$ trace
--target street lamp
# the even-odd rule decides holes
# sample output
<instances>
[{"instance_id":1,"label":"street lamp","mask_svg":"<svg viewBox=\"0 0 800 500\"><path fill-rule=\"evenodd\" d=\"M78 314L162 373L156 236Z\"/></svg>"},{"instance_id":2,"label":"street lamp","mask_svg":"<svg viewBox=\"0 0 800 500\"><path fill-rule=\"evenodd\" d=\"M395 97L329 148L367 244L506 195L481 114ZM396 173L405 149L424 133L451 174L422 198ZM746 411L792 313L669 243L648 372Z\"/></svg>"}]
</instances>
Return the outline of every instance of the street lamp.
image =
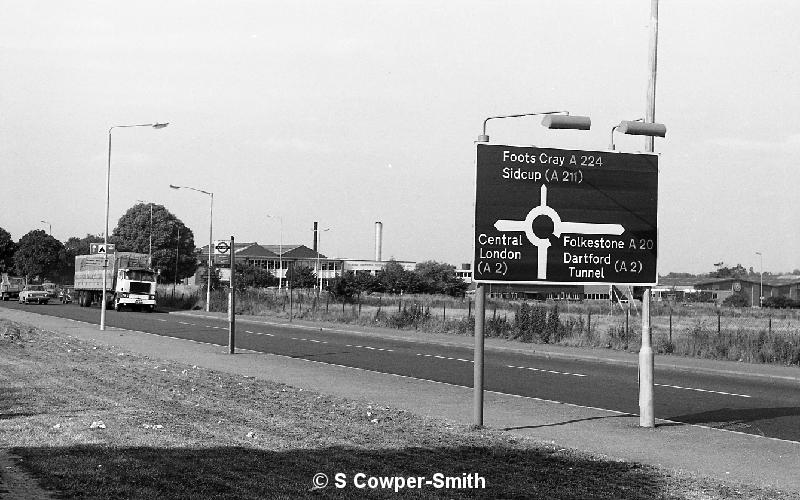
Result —
<instances>
[{"instance_id":1,"label":"street lamp","mask_svg":"<svg viewBox=\"0 0 800 500\"><path fill-rule=\"evenodd\" d=\"M489 137L486 133L486 125L489 120L498 119L513 118L542 115L546 115L541 124L550 129L566 129L589 130L591 125L591 121L589 117L583 116L571 116L568 111L549 111L542 112L494 116L486 118L483 123L483 132L478 137L477 142L489 142Z\"/></svg>"},{"instance_id":2,"label":"street lamp","mask_svg":"<svg viewBox=\"0 0 800 500\"><path fill-rule=\"evenodd\" d=\"M321 233L326 232L330 230L330 228L325 228L318 231L317 238L317 257L316 255L317 261L317 275L319 283L318 294L322 292L322 280L320 262L320 258L321 238Z\"/></svg>"},{"instance_id":3,"label":"street lamp","mask_svg":"<svg viewBox=\"0 0 800 500\"><path fill-rule=\"evenodd\" d=\"M206 312L210 312L211 290L211 286L213 263L212 257L213 237L213 202L214 196L212 192L210 192L192 187L186 186L178 186L170 184L169 187L176 190L181 189L187 189L202 193L210 196L209 242L208 251L207 287ZM233 254L233 249L230 250Z\"/></svg>"},{"instance_id":4,"label":"street lamp","mask_svg":"<svg viewBox=\"0 0 800 500\"><path fill-rule=\"evenodd\" d=\"M150 265L152 268L152 240L153 218L153 202L147 202L143 200L137 200L137 202L142 203L148 203L150 210L150 215L149 238L149 259Z\"/></svg>"},{"instance_id":5,"label":"street lamp","mask_svg":"<svg viewBox=\"0 0 800 500\"><path fill-rule=\"evenodd\" d=\"M48 224L49 230L48 234L51 235L52 235L52 227L50 223L50 222L43 220L39 221L44 224Z\"/></svg>"},{"instance_id":6,"label":"street lamp","mask_svg":"<svg viewBox=\"0 0 800 500\"><path fill-rule=\"evenodd\" d=\"M278 218L280 226L279 245L279 268L278 272L279 284L279 290L283 289L282 288L282 276L283 272L282 263L282 256L283 252L282 247L282 239L283 227L282 216L276 216L268 214L266 216L269 218Z\"/></svg>"},{"instance_id":7,"label":"street lamp","mask_svg":"<svg viewBox=\"0 0 800 500\"><path fill-rule=\"evenodd\" d=\"M612 127L611 132L611 141L610 150L615 151L614 138L614 131L628 135L637 135L651 137L665 137L666 133L666 125L659 123L650 123L644 122L642 118L629 121L621 121L619 125Z\"/></svg>"},{"instance_id":8,"label":"street lamp","mask_svg":"<svg viewBox=\"0 0 800 500\"><path fill-rule=\"evenodd\" d=\"M763 256L761 252L755 252L760 258L760 290L759 307L762 308L763 306Z\"/></svg>"},{"instance_id":9,"label":"street lamp","mask_svg":"<svg viewBox=\"0 0 800 500\"><path fill-rule=\"evenodd\" d=\"M112 137L112 132L114 128L150 127L156 129L161 129L167 126L169 122L161 123L157 122L149 124L119 125L110 127L108 133L108 159L106 177L106 192L105 215L104 248L106 251L104 257L102 285L101 308L100 330L105 330L105 320L108 260L107 258L108 238L109 216L110 188L111 155Z\"/></svg>"}]
</instances>

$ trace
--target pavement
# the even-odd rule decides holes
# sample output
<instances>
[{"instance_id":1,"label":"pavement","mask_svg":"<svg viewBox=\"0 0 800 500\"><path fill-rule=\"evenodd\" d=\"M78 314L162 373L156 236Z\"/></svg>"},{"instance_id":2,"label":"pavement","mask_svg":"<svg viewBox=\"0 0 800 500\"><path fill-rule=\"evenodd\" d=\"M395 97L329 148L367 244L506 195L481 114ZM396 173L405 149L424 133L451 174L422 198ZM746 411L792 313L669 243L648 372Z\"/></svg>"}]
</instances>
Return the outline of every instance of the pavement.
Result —
<instances>
[{"instance_id":1,"label":"pavement","mask_svg":"<svg viewBox=\"0 0 800 500\"><path fill-rule=\"evenodd\" d=\"M612 459L648 464L681 473L717 479L729 484L740 483L800 492L800 443L656 419L656 428L639 428L639 416L608 410L486 391L484 402L484 423L487 427L504 430L543 442L580 450ZM63 332L78 338L148 355L158 359L169 359L210 369L275 381L322 393L363 400L407 410L423 416L438 418L469 425L473 417L473 388L465 387L288 357L242 350L231 356L227 347L121 329L99 330L97 326L29 312L0 308L0 317L52 331ZM657 356L655 366L733 375L800 381L798 368ZM486 348L534 352L540 355L598 360L609 363L637 364L637 354L607 350L519 344L498 339L486 339ZM410 331L365 329L348 325L311 323L294 320L292 327L317 331L321 328L422 342L452 345L473 345L473 338L426 334ZM284 319L237 316L237 325L251 323L288 325ZM225 314L192 311L170 313L227 319Z\"/></svg>"}]
</instances>

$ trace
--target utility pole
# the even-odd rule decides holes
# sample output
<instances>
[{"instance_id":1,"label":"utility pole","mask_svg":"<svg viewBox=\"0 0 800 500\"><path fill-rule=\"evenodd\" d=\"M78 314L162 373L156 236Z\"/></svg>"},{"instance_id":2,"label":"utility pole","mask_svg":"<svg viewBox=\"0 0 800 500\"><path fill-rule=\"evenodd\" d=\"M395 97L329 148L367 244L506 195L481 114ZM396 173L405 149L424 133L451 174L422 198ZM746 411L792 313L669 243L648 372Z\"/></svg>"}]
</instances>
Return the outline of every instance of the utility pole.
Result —
<instances>
[{"instance_id":1,"label":"utility pole","mask_svg":"<svg viewBox=\"0 0 800 500\"><path fill-rule=\"evenodd\" d=\"M650 300L651 290L648 286L643 292L642 301L642 338L639 356L639 393L640 427L655 427L654 408L654 356L650 328ZM651 0L651 8L649 52L648 62L649 72L645 123L655 123L655 108L657 61L658 18L658 0ZM654 152L654 136L645 136L645 152Z\"/></svg>"}]
</instances>

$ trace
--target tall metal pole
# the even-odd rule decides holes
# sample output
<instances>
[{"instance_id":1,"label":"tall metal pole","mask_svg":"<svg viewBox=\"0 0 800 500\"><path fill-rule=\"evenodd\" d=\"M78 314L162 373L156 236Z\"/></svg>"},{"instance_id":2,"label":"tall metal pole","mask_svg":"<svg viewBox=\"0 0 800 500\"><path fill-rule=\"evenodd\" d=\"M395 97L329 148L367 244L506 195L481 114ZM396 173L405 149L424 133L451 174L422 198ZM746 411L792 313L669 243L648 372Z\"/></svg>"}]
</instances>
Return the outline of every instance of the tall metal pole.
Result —
<instances>
[{"instance_id":1,"label":"tall metal pole","mask_svg":"<svg viewBox=\"0 0 800 500\"><path fill-rule=\"evenodd\" d=\"M175 271L173 291L173 297L174 297L178 276L179 253L180 243L180 228L178 225L177 230L176 255L175 264Z\"/></svg>"},{"instance_id":2,"label":"tall metal pole","mask_svg":"<svg viewBox=\"0 0 800 500\"><path fill-rule=\"evenodd\" d=\"M108 134L108 157L106 179L106 192L105 215L105 219L103 265L101 307L100 330L105 330L106 307L105 298L107 287L107 274L108 260L107 256L108 242L109 213L110 193L110 179L111 157L112 131L114 127L110 127Z\"/></svg>"},{"instance_id":3,"label":"tall metal pole","mask_svg":"<svg viewBox=\"0 0 800 500\"><path fill-rule=\"evenodd\" d=\"M153 206L152 202L149 203L150 207L150 213L149 248L149 264L152 268L152 242L153 220Z\"/></svg>"},{"instance_id":4,"label":"tall metal pole","mask_svg":"<svg viewBox=\"0 0 800 500\"><path fill-rule=\"evenodd\" d=\"M475 306L474 357L474 382L473 386L474 392L473 403L473 425L478 426L483 426L483 390L484 366L483 362L484 354L485 305L485 286L479 283L476 288Z\"/></svg>"},{"instance_id":5,"label":"tall metal pole","mask_svg":"<svg viewBox=\"0 0 800 500\"><path fill-rule=\"evenodd\" d=\"M105 330L105 319L107 281L108 253L108 238L109 216L110 190L111 147L112 143L112 129L117 128L148 127L159 129L166 127L169 123L157 123L150 124L120 125L110 127L108 134L108 157L106 179L105 227L104 236L104 255L102 285L101 308L100 330Z\"/></svg>"},{"instance_id":6,"label":"tall metal pole","mask_svg":"<svg viewBox=\"0 0 800 500\"><path fill-rule=\"evenodd\" d=\"M760 258L760 290L759 307L763 309L763 256L761 252L756 252L757 256L758 254Z\"/></svg>"},{"instance_id":7,"label":"tall metal pole","mask_svg":"<svg viewBox=\"0 0 800 500\"><path fill-rule=\"evenodd\" d=\"M650 328L650 299L651 291L649 287L644 290L642 298L642 340L639 355L639 391L640 427L655 427L654 406L654 356ZM658 16L658 0L651 0L650 40L649 49L649 78L647 94L646 123L655 123L655 105L657 62ZM645 140L645 152L654 152L654 137L648 135Z\"/></svg>"},{"instance_id":8,"label":"tall metal pole","mask_svg":"<svg viewBox=\"0 0 800 500\"><path fill-rule=\"evenodd\" d=\"M207 289L206 312L210 312L211 290L211 286L213 266L212 252L213 238L213 193L210 193L210 218L209 241L208 264ZM233 247L229 250L233 253Z\"/></svg>"},{"instance_id":9,"label":"tall metal pole","mask_svg":"<svg viewBox=\"0 0 800 500\"><path fill-rule=\"evenodd\" d=\"M235 272L234 237L230 236L230 268L231 272L230 277L229 316L229 354L235 354Z\"/></svg>"}]
</instances>

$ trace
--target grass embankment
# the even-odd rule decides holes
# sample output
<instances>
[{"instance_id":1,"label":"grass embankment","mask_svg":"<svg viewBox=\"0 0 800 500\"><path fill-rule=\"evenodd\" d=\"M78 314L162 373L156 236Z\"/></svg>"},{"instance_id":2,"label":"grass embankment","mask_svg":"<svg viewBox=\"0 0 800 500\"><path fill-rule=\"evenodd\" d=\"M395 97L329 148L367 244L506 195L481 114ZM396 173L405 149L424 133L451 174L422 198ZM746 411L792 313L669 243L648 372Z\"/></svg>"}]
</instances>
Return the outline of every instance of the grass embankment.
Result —
<instances>
[{"instance_id":1,"label":"grass embankment","mask_svg":"<svg viewBox=\"0 0 800 500\"><path fill-rule=\"evenodd\" d=\"M436 472L455 477L474 472L485 478L486 490L421 488L400 491L408 498L677 498L787 498L786 493L728 486L701 479L672 475L652 467L607 460L489 430L477 430L436 420L421 418L404 411L305 391L284 385L150 358L0 319L0 445L23 458L22 466L45 487L65 498L254 499L277 498L386 498L396 494L390 490L357 489L350 481L359 471L369 476L431 476ZM328 473L331 483L325 490L310 491L312 478L319 472ZM334 473L347 474L347 488L334 488Z\"/></svg>"}]
</instances>

